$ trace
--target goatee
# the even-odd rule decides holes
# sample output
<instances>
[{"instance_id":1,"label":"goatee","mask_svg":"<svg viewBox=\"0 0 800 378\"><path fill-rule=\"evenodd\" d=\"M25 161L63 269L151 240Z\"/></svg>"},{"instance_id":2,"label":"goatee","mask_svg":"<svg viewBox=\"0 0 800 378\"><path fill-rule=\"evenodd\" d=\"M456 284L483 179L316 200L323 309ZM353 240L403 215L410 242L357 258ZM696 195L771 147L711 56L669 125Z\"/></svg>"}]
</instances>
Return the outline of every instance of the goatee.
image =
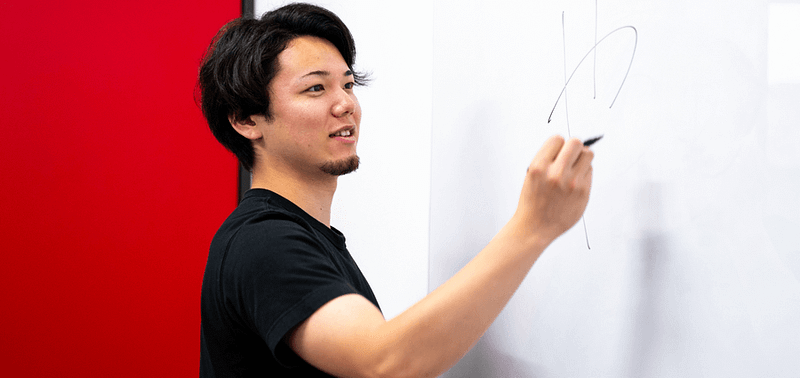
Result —
<instances>
[{"instance_id":1,"label":"goatee","mask_svg":"<svg viewBox=\"0 0 800 378\"><path fill-rule=\"evenodd\" d=\"M359 163L359 157L355 155L338 161L331 161L324 164L320 166L320 170L328 174L335 176L339 176L347 174L357 170Z\"/></svg>"}]
</instances>

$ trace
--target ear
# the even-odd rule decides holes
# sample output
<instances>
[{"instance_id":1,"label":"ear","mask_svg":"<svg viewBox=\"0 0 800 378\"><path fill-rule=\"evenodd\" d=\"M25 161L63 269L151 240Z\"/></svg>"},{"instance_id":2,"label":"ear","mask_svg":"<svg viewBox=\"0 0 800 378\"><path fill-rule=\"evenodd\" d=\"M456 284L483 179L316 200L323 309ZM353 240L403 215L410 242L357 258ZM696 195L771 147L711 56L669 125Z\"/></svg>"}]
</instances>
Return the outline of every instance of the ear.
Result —
<instances>
[{"instance_id":1,"label":"ear","mask_svg":"<svg viewBox=\"0 0 800 378\"><path fill-rule=\"evenodd\" d=\"M240 121L236 121L233 116L229 116L228 118L231 125L239 134L250 140L257 140L263 137L261 130L257 127L257 123L254 121L252 116Z\"/></svg>"}]
</instances>

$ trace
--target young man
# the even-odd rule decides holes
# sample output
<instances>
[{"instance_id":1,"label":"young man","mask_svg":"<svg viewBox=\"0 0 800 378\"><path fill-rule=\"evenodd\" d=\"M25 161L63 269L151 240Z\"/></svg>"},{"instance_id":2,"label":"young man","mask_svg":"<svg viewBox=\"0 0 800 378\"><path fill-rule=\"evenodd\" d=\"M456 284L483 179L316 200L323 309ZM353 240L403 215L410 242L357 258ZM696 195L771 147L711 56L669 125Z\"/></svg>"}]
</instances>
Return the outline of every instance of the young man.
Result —
<instances>
[{"instance_id":1,"label":"young man","mask_svg":"<svg viewBox=\"0 0 800 378\"><path fill-rule=\"evenodd\" d=\"M345 248L344 236L330 225L330 208L338 177L358 168L356 148L360 127L361 109L352 89L364 80L353 68L355 52L352 36L339 18L325 9L305 4L292 4L265 14L261 20L235 20L224 27L212 45L200 71L203 111L215 136L253 173L252 187L212 240L202 288L201 377L253 376L367 376L414 377L435 376L447 370L473 346L502 309L545 247L577 222L585 208L590 191L593 153L578 140L548 139L528 168L517 210L510 221L486 247L455 276L396 318L386 322L370 287Z\"/></svg>"}]
</instances>

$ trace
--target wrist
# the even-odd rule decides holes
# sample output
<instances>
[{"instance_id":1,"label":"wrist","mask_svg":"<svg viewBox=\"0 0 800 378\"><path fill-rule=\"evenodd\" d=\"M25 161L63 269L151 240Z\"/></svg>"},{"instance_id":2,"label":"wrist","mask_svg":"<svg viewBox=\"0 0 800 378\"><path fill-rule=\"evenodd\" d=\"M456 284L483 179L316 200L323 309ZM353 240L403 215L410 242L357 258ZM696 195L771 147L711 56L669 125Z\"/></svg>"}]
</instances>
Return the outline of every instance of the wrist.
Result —
<instances>
[{"instance_id":1,"label":"wrist","mask_svg":"<svg viewBox=\"0 0 800 378\"><path fill-rule=\"evenodd\" d=\"M527 221L515 214L501 232L507 235L514 240L514 243L529 251L539 254L556 239L557 235L551 235L545 228L538 226L533 222Z\"/></svg>"}]
</instances>

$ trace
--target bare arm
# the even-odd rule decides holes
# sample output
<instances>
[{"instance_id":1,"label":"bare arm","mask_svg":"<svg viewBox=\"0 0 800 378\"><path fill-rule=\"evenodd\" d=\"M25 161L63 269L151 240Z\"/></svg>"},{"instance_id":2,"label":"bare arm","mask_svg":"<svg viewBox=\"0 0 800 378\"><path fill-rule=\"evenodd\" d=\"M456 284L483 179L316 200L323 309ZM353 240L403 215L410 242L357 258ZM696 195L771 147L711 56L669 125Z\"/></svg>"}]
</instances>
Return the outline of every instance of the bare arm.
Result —
<instances>
[{"instance_id":1,"label":"bare arm","mask_svg":"<svg viewBox=\"0 0 800 378\"><path fill-rule=\"evenodd\" d=\"M528 169L517 209L512 218L479 254L449 280L409 309L390 321L385 321L379 310L361 295L346 295L330 301L294 330L288 338L290 347L300 356L314 366L337 376L416 377L437 376L457 362L478 340L502 310L539 256L552 241L575 224L582 214L588 201L592 175L591 162L594 154L577 139L566 141L557 136L549 139L539 151Z\"/></svg>"}]
</instances>

